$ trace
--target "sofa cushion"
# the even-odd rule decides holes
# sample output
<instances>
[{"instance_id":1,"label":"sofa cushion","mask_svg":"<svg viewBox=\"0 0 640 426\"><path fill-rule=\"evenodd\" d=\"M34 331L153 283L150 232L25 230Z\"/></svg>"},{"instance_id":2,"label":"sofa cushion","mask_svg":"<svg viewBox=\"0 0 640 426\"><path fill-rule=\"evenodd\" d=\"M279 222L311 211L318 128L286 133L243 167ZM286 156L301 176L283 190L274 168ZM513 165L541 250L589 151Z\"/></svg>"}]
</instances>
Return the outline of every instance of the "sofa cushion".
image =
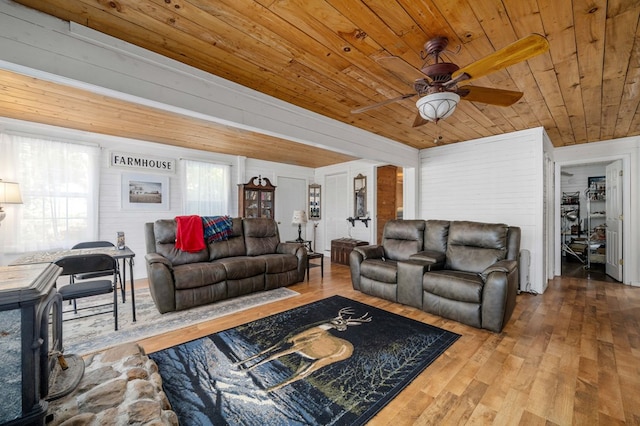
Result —
<instances>
[{"instance_id":1,"label":"sofa cushion","mask_svg":"<svg viewBox=\"0 0 640 426\"><path fill-rule=\"evenodd\" d=\"M442 297L424 291L423 298L423 304L422 309L426 312L473 326L479 328L483 327L482 320L482 305L478 303L469 303Z\"/></svg>"},{"instance_id":2,"label":"sofa cushion","mask_svg":"<svg viewBox=\"0 0 640 426\"><path fill-rule=\"evenodd\" d=\"M424 291L447 299L473 303L481 303L482 299L483 280L478 274L458 271L446 270L439 270L429 272L424 274L422 283Z\"/></svg>"},{"instance_id":3,"label":"sofa cushion","mask_svg":"<svg viewBox=\"0 0 640 426\"><path fill-rule=\"evenodd\" d=\"M208 244L209 254L209 260L212 261L218 259L236 256L246 256L246 249L243 234L242 218L232 218L232 231L226 240L212 242Z\"/></svg>"},{"instance_id":4,"label":"sofa cushion","mask_svg":"<svg viewBox=\"0 0 640 426\"><path fill-rule=\"evenodd\" d=\"M188 289L175 289L175 310L181 310L203 305L228 298L227 283L228 282L224 281L219 283L201 287Z\"/></svg>"},{"instance_id":5,"label":"sofa cushion","mask_svg":"<svg viewBox=\"0 0 640 426\"><path fill-rule=\"evenodd\" d=\"M449 269L476 273L480 273L496 262L505 258L507 249L507 240L508 226L504 224L493 224L463 221L455 221L450 223L447 247L445 268Z\"/></svg>"},{"instance_id":6,"label":"sofa cushion","mask_svg":"<svg viewBox=\"0 0 640 426\"><path fill-rule=\"evenodd\" d=\"M195 263L181 265L174 267L175 288L179 290L184 289L188 289L206 286L225 281L227 276L226 270L223 266L206 262L201 262Z\"/></svg>"},{"instance_id":7,"label":"sofa cushion","mask_svg":"<svg viewBox=\"0 0 640 426\"><path fill-rule=\"evenodd\" d=\"M361 276L377 281L387 283L391 283L395 284L397 281L397 262L391 260L373 259L366 259L361 263L360 270Z\"/></svg>"},{"instance_id":8,"label":"sofa cushion","mask_svg":"<svg viewBox=\"0 0 640 426\"><path fill-rule=\"evenodd\" d=\"M363 277L361 284L363 293L388 300L393 301L397 301L397 297L398 285L394 283L384 283L373 280Z\"/></svg>"},{"instance_id":9,"label":"sofa cushion","mask_svg":"<svg viewBox=\"0 0 640 426\"><path fill-rule=\"evenodd\" d=\"M439 252L444 254L446 252L450 221L438 220L427 220L425 224L424 243L424 251L430 251Z\"/></svg>"},{"instance_id":10,"label":"sofa cushion","mask_svg":"<svg viewBox=\"0 0 640 426\"><path fill-rule=\"evenodd\" d=\"M280 240L276 221L268 218L245 218L243 221L243 230L245 238L246 252L247 256L256 256L266 254L271 254L276 253Z\"/></svg>"},{"instance_id":11,"label":"sofa cushion","mask_svg":"<svg viewBox=\"0 0 640 426\"><path fill-rule=\"evenodd\" d=\"M163 219L154 221L154 233L156 241L156 252L162 255L171 261L173 266L207 261L209 256L207 248L193 253L187 252L180 250L175 247L177 225L175 219Z\"/></svg>"},{"instance_id":12,"label":"sofa cushion","mask_svg":"<svg viewBox=\"0 0 640 426\"><path fill-rule=\"evenodd\" d=\"M298 257L292 254L267 254L256 257L258 259L262 259L265 261L266 269L266 274L277 274L294 270L297 270L298 264Z\"/></svg>"},{"instance_id":13,"label":"sofa cushion","mask_svg":"<svg viewBox=\"0 0 640 426\"><path fill-rule=\"evenodd\" d=\"M235 257L231 257L217 260L212 263L223 265L226 271L228 280L240 280L258 275L265 274L266 270L266 265L264 259L245 256L239 256Z\"/></svg>"},{"instance_id":14,"label":"sofa cushion","mask_svg":"<svg viewBox=\"0 0 640 426\"><path fill-rule=\"evenodd\" d=\"M386 223L384 229L382 243L385 258L393 260L407 260L412 255L422 250L424 239L424 232L425 222L422 220L391 220Z\"/></svg>"}]
</instances>

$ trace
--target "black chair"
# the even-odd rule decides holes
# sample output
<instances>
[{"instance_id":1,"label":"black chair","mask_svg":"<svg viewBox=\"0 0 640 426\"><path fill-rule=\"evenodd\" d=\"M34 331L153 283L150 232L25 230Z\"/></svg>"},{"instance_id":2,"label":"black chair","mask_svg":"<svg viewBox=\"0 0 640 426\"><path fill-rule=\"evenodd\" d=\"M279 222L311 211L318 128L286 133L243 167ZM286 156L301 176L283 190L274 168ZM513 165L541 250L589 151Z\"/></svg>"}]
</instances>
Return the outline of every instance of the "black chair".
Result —
<instances>
[{"instance_id":1,"label":"black chair","mask_svg":"<svg viewBox=\"0 0 640 426\"><path fill-rule=\"evenodd\" d=\"M72 248L73 249L99 248L102 247L115 247L115 245L108 241L89 241L75 244ZM101 272L93 272L81 274L77 274L70 276L70 283L72 283L76 280L82 280L96 278L111 275L111 271L105 271ZM122 302L125 303L125 290L126 292L125 284L122 280L121 274L119 270L119 265L116 261L118 280L119 280L122 296ZM75 304L74 307L75 310Z\"/></svg>"},{"instance_id":2,"label":"black chair","mask_svg":"<svg viewBox=\"0 0 640 426\"><path fill-rule=\"evenodd\" d=\"M86 315L73 318L71 319L81 318L106 313L113 313L115 324L115 330L118 331L118 312L117 307L118 303L117 288L118 279L117 276L117 260L110 256L105 254L89 254L85 255L73 255L62 258L54 263L62 268L61 275L73 276L81 274L99 272L107 273L113 277L110 279L75 281L71 284L62 287L58 289L58 293L62 296L63 300L72 300L105 294L113 293L113 301L111 302L78 309L74 308L74 312L89 309L93 309L105 306L113 306L112 310L103 310Z\"/></svg>"}]
</instances>

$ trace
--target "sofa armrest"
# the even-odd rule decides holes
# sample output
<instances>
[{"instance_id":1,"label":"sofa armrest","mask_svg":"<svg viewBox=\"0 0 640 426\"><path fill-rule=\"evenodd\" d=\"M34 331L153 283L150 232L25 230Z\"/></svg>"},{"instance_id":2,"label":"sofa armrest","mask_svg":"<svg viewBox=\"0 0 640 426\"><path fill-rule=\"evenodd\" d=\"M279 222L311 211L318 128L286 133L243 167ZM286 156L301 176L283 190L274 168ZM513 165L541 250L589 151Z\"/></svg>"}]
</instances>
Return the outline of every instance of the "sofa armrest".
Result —
<instances>
[{"instance_id":1,"label":"sofa armrest","mask_svg":"<svg viewBox=\"0 0 640 426\"><path fill-rule=\"evenodd\" d=\"M518 285L519 273L517 261L513 260L502 260L484 270L480 275L484 282L482 300L482 328L496 332L500 332L509 319L515 307Z\"/></svg>"},{"instance_id":2,"label":"sofa armrest","mask_svg":"<svg viewBox=\"0 0 640 426\"><path fill-rule=\"evenodd\" d=\"M508 274L512 271L518 268L517 261L513 260L501 260L490 266L485 269L480 275L485 282L491 273L498 272Z\"/></svg>"},{"instance_id":3,"label":"sofa armrest","mask_svg":"<svg viewBox=\"0 0 640 426\"><path fill-rule=\"evenodd\" d=\"M303 244L299 243L290 243L282 242L277 245L276 252L279 254L291 254L295 255L298 259L298 280L303 282L308 262L307 257L307 251Z\"/></svg>"},{"instance_id":4,"label":"sofa armrest","mask_svg":"<svg viewBox=\"0 0 640 426\"><path fill-rule=\"evenodd\" d=\"M409 258L410 260L422 262L424 264L429 266L429 270L436 269L441 269L443 268L446 257L445 253L440 252L433 250L426 250L411 255Z\"/></svg>"},{"instance_id":5,"label":"sofa armrest","mask_svg":"<svg viewBox=\"0 0 640 426\"><path fill-rule=\"evenodd\" d=\"M300 249L304 250L304 245L300 243L292 243L282 242L277 245L276 249L276 253L281 254L289 254L300 255L299 251Z\"/></svg>"},{"instance_id":6,"label":"sofa armrest","mask_svg":"<svg viewBox=\"0 0 640 426\"><path fill-rule=\"evenodd\" d=\"M362 246L357 246L353 248L353 251L356 251L361 254L362 260L369 259L384 259L384 250L383 246L379 245L366 245Z\"/></svg>"},{"instance_id":7,"label":"sofa armrest","mask_svg":"<svg viewBox=\"0 0 640 426\"><path fill-rule=\"evenodd\" d=\"M175 295L175 285L173 273L173 269L171 261L158 253L149 253L145 255L149 288L151 295L158 310L161 313L171 312L176 310Z\"/></svg>"},{"instance_id":8,"label":"sofa armrest","mask_svg":"<svg viewBox=\"0 0 640 426\"><path fill-rule=\"evenodd\" d=\"M171 270L173 270L172 262L170 260L163 256L157 253L149 253L145 255L145 259L148 265L149 264L154 264L159 263L164 265Z\"/></svg>"},{"instance_id":9,"label":"sofa armrest","mask_svg":"<svg viewBox=\"0 0 640 426\"><path fill-rule=\"evenodd\" d=\"M432 264L422 259L410 259L406 261L399 261L397 264L397 301L400 303L422 309L423 281L424 273L430 270Z\"/></svg>"},{"instance_id":10,"label":"sofa armrest","mask_svg":"<svg viewBox=\"0 0 640 426\"><path fill-rule=\"evenodd\" d=\"M354 247L349 256L349 262L352 285L355 290L360 290L361 272L361 263L366 259L384 259L384 250L382 246L378 245L365 245L363 246L358 246Z\"/></svg>"}]
</instances>

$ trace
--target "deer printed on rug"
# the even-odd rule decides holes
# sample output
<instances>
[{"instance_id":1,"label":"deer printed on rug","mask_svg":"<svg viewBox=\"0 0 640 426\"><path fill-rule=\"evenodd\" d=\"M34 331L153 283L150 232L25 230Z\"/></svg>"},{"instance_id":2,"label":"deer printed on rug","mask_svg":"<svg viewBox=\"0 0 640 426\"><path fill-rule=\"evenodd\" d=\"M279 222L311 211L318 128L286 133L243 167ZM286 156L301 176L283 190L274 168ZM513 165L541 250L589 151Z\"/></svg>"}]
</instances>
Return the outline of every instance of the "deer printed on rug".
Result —
<instances>
[{"instance_id":1,"label":"deer printed on rug","mask_svg":"<svg viewBox=\"0 0 640 426\"><path fill-rule=\"evenodd\" d=\"M293 375L282 382L268 388L267 391L272 391L304 378L319 369L329 365L349 358L353 353L354 347L349 341L332 335L329 330L336 330L342 332L347 330L348 326L360 325L364 323L371 322L372 318L366 313L359 318L348 317L344 318L345 314L350 315L355 312L351 307L345 307L340 310L337 317L306 326L296 330L274 345L253 356L239 362L235 365L242 366L256 359L266 357L245 369L249 371L266 363L290 354L299 354L302 358L300 365Z\"/></svg>"},{"instance_id":2,"label":"deer printed on rug","mask_svg":"<svg viewBox=\"0 0 640 426\"><path fill-rule=\"evenodd\" d=\"M276 424L300 425L329 424L364 424L461 336L454 333L339 296L334 296L148 355L158 364L159 372L163 379L164 389L181 424L234 424L253 425Z\"/></svg>"}]
</instances>

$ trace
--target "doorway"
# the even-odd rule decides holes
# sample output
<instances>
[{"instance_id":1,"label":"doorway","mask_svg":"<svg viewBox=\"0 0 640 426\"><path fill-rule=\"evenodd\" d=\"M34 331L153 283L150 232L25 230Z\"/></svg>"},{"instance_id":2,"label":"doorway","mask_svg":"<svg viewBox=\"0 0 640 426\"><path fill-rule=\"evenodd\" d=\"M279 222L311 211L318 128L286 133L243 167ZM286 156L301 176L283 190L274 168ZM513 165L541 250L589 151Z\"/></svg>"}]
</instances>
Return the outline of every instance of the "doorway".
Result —
<instances>
[{"instance_id":1,"label":"doorway","mask_svg":"<svg viewBox=\"0 0 640 426\"><path fill-rule=\"evenodd\" d=\"M560 192L561 196L559 213L560 231L561 275L582 278L613 282L622 282L622 264L617 262L622 258L622 230L621 221L608 222L610 216L621 217L622 208L621 189L621 180L622 160L562 166L560 170ZM608 227L615 231L609 239Z\"/></svg>"},{"instance_id":2,"label":"doorway","mask_svg":"<svg viewBox=\"0 0 640 426\"><path fill-rule=\"evenodd\" d=\"M296 210L307 211L307 201L306 197L307 187L307 181L304 179L278 176L277 181L277 189L275 193L276 201L275 218L277 222L281 241L290 241L298 238L298 227L291 224L293 213ZM306 226L302 226L301 231L301 235L304 240L308 239L306 233Z\"/></svg>"}]
</instances>

